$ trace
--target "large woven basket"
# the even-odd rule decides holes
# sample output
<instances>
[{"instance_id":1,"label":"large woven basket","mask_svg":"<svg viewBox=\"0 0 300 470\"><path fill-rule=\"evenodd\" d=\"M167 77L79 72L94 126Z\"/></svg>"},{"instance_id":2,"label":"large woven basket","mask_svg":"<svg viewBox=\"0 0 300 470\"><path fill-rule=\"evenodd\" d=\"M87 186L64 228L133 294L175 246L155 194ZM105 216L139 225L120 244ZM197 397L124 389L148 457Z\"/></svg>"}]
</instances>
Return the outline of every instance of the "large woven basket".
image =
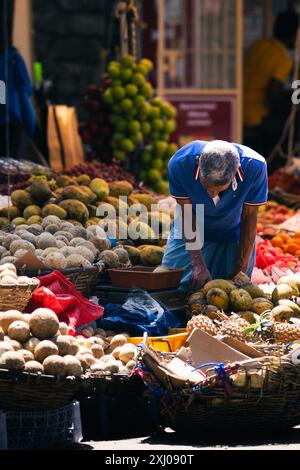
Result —
<instances>
[{"instance_id":1,"label":"large woven basket","mask_svg":"<svg viewBox=\"0 0 300 470\"><path fill-rule=\"evenodd\" d=\"M0 286L0 311L5 311L13 309L21 312L25 312L24 311L31 298L33 293L38 286L37 285L33 286L28 285L24 286Z\"/></svg>"},{"instance_id":2,"label":"large woven basket","mask_svg":"<svg viewBox=\"0 0 300 470\"><path fill-rule=\"evenodd\" d=\"M53 409L65 406L72 401L79 388L82 379L71 377L59 377L43 375L0 369L0 409L28 410L45 409Z\"/></svg>"},{"instance_id":3,"label":"large woven basket","mask_svg":"<svg viewBox=\"0 0 300 470\"><path fill-rule=\"evenodd\" d=\"M67 279L75 285L77 291L83 295L90 295L93 291L97 283L98 276L101 269L99 266L92 266L87 268L71 268L60 271ZM24 275L35 277L42 276L51 273L51 270L25 271L19 271Z\"/></svg>"},{"instance_id":4,"label":"large woven basket","mask_svg":"<svg viewBox=\"0 0 300 470\"><path fill-rule=\"evenodd\" d=\"M99 372L97 373L89 373L84 376L84 379L81 383L79 391L80 396L87 395L91 396L95 394L102 393L109 395L119 396L140 395L145 391L145 386L139 375L130 375L122 373L112 374L108 372Z\"/></svg>"},{"instance_id":5,"label":"large woven basket","mask_svg":"<svg viewBox=\"0 0 300 470\"><path fill-rule=\"evenodd\" d=\"M300 367L295 365L286 357L265 357L258 360L251 360L240 365L236 364L226 365L224 369L225 375L221 376L213 369L207 371L208 379L199 385L177 380L167 369L167 364L172 356L160 353L149 348L145 348L142 357L142 361L147 367L148 373L147 380L150 385L150 390L156 387L160 388L161 400L161 413L167 425L180 433L199 435L208 432L253 431L293 427L300 424ZM237 372L244 372L245 380L243 386L235 386L232 379ZM251 381L252 373L262 377L260 386L256 388Z\"/></svg>"}]
</instances>

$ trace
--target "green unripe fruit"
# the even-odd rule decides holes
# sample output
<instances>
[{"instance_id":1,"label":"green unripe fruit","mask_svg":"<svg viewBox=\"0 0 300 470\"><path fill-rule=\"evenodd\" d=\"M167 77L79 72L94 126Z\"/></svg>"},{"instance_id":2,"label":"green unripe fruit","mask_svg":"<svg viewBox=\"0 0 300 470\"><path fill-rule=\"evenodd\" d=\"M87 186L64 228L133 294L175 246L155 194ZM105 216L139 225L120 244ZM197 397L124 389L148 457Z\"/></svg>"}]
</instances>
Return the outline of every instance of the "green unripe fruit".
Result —
<instances>
[{"instance_id":1,"label":"green unripe fruit","mask_svg":"<svg viewBox=\"0 0 300 470\"><path fill-rule=\"evenodd\" d=\"M132 84L128 84L127 86L126 84L125 92L126 90L126 95L129 97L135 97L138 93L138 89L136 85Z\"/></svg>"},{"instance_id":2,"label":"green unripe fruit","mask_svg":"<svg viewBox=\"0 0 300 470\"><path fill-rule=\"evenodd\" d=\"M136 86L141 87L146 84L145 77L140 73L135 73L132 77L132 84L133 82Z\"/></svg>"},{"instance_id":3,"label":"green unripe fruit","mask_svg":"<svg viewBox=\"0 0 300 470\"><path fill-rule=\"evenodd\" d=\"M123 139L123 140L120 144L121 148L123 151L131 153L134 150L135 146L132 141L133 140L127 139Z\"/></svg>"},{"instance_id":4,"label":"green unripe fruit","mask_svg":"<svg viewBox=\"0 0 300 470\"><path fill-rule=\"evenodd\" d=\"M112 95L115 100L122 100L125 96L125 91L123 87L121 86L114 86L112 89Z\"/></svg>"},{"instance_id":5,"label":"green unripe fruit","mask_svg":"<svg viewBox=\"0 0 300 470\"><path fill-rule=\"evenodd\" d=\"M129 122L127 126L128 131L131 133L136 133L140 131L141 127L139 121L134 120L130 122Z\"/></svg>"},{"instance_id":6,"label":"green unripe fruit","mask_svg":"<svg viewBox=\"0 0 300 470\"><path fill-rule=\"evenodd\" d=\"M126 98L122 100L120 104L121 109L125 112L131 111L133 106L133 103L131 99L127 98Z\"/></svg>"}]
</instances>

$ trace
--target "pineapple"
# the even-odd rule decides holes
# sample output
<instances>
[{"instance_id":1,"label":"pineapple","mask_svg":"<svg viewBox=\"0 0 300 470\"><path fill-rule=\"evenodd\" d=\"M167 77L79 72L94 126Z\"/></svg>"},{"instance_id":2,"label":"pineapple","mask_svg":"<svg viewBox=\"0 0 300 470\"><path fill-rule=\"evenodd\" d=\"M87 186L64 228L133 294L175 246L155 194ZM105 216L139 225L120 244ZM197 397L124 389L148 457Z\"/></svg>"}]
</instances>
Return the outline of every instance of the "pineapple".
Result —
<instances>
[{"instance_id":1,"label":"pineapple","mask_svg":"<svg viewBox=\"0 0 300 470\"><path fill-rule=\"evenodd\" d=\"M248 334L246 330L250 325L250 323L243 319L235 315L231 317L226 321L224 321L221 325L220 332L222 335L226 335L242 341L248 339Z\"/></svg>"},{"instance_id":2,"label":"pineapple","mask_svg":"<svg viewBox=\"0 0 300 470\"><path fill-rule=\"evenodd\" d=\"M187 329L188 331L192 331L196 328L206 332L207 333L213 336L217 335L218 331L218 329L211 319L203 315L196 315L191 318L191 319L187 324Z\"/></svg>"},{"instance_id":3,"label":"pineapple","mask_svg":"<svg viewBox=\"0 0 300 470\"><path fill-rule=\"evenodd\" d=\"M284 344L295 341L300 339L300 329L299 325L297 325L289 323L282 323L276 322L273 326L273 331L275 342L280 343L284 343Z\"/></svg>"}]
</instances>

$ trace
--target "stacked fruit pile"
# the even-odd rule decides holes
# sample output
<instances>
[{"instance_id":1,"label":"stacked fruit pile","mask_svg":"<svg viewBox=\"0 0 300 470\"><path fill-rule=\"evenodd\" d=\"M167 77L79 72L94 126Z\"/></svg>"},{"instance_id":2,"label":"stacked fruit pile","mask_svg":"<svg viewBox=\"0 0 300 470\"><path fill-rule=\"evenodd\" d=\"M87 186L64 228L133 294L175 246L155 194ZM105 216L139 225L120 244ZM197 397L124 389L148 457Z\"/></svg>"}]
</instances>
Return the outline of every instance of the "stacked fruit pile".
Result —
<instances>
[{"instance_id":1,"label":"stacked fruit pile","mask_svg":"<svg viewBox=\"0 0 300 470\"><path fill-rule=\"evenodd\" d=\"M39 308L31 314L26 314L13 310L0 313L0 369L24 371L29 373L59 376L80 376L85 372L98 372L130 374L136 365L136 347L128 342L129 335L125 333L121 335L116 335L112 332L106 332L101 329L95 330L85 330L82 335L75 337L69 335L69 327L64 323L60 323L57 316L51 309Z\"/></svg>"},{"instance_id":2,"label":"stacked fruit pile","mask_svg":"<svg viewBox=\"0 0 300 470\"><path fill-rule=\"evenodd\" d=\"M279 253L281 252L284 253L288 253L295 256L300 258L300 232L297 232L293 234L282 233L280 232L274 237L270 240L272 246L277 248Z\"/></svg>"},{"instance_id":3,"label":"stacked fruit pile","mask_svg":"<svg viewBox=\"0 0 300 470\"><path fill-rule=\"evenodd\" d=\"M202 289L191 296L188 304L189 312L192 317L187 324L187 328L190 332L196 327L212 335L227 335L242 341L252 341L267 340L271 342L286 343L300 339L300 328L299 324L300 314L300 277L294 276L280 278L270 297L266 295L259 287L250 282L238 285L226 280L216 280L208 282Z\"/></svg>"},{"instance_id":4,"label":"stacked fruit pile","mask_svg":"<svg viewBox=\"0 0 300 470\"><path fill-rule=\"evenodd\" d=\"M296 195L300 195L300 181L299 177L292 175L294 174L289 174L283 169L279 169L270 176L268 180L269 182L269 189L272 190L272 189L279 188L288 193L291 193Z\"/></svg>"},{"instance_id":5,"label":"stacked fruit pile","mask_svg":"<svg viewBox=\"0 0 300 470\"><path fill-rule=\"evenodd\" d=\"M272 235L276 233L275 229L268 226L272 225L277 225L281 224L287 220L295 214L295 211L291 209L284 205L281 205L274 201L268 201L266 205L259 207L258 222L257 228L257 232L262 235Z\"/></svg>"},{"instance_id":6,"label":"stacked fruit pile","mask_svg":"<svg viewBox=\"0 0 300 470\"><path fill-rule=\"evenodd\" d=\"M137 149L145 148L140 167L143 171L139 178L148 183L158 192L167 192L167 182L162 179L166 176L166 169L170 157L176 152L177 148L174 144L168 145L167 143L176 127L176 109L170 104L154 96L153 89L147 78L153 66L150 60L144 59L137 64L132 56L125 56L118 62L110 62L108 69L108 74L111 80L110 85L103 94L103 100L110 109L111 115L110 120L113 127L112 145L113 149L113 156L118 160L123 161L130 158Z\"/></svg>"},{"instance_id":7,"label":"stacked fruit pile","mask_svg":"<svg viewBox=\"0 0 300 470\"><path fill-rule=\"evenodd\" d=\"M295 271L299 265L299 258L293 255L288 252L283 252L282 248L273 246L270 241L266 240L257 244L256 249L256 267L271 272L272 267L275 266L281 269L290 269ZM289 247L295 246L294 245L286 245Z\"/></svg>"}]
</instances>

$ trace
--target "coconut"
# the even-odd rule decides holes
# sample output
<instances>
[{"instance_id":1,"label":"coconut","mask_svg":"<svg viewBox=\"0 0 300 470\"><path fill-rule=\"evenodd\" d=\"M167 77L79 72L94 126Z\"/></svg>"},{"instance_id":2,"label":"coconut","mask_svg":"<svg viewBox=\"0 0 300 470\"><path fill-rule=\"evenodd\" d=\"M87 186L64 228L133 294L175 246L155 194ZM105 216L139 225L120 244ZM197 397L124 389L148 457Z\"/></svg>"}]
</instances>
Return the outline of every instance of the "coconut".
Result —
<instances>
[{"instance_id":1,"label":"coconut","mask_svg":"<svg viewBox=\"0 0 300 470\"><path fill-rule=\"evenodd\" d=\"M136 366L136 362L133 360L129 360L131 361L127 362L126 367L129 371L132 371Z\"/></svg>"},{"instance_id":2,"label":"coconut","mask_svg":"<svg viewBox=\"0 0 300 470\"><path fill-rule=\"evenodd\" d=\"M95 357L90 353L91 354L84 354L84 356L85 360L89 367L95 363L96 361Z\"/></svg>"},{"instance_id":3,"label":"coconut","mask_svg":"<svg viewBox=\"0 0 300 470\"><path fill-rule=\"evenodd\" d=\"M122 265L127 266L130 264L130 261L128 253L126 250L120 247L119 247L114 250L114 253L116 253L119 259L119 263Z\"/></svg>"},{"instance_id":4,"label":"coconut","mask_svg":"<svg viewBox=\"0 0 300 470\"><path fill-rule=\"evenodd\" d=\"M83 373L83 369L79 360L79 359L71 355L66 355L64 358L65 367L66 371L65 372L67 376L75 376L75 377L79 376Z\"/></svg>"},{"instance_id":5,"label":"coconut","mask_svg":"<svg viewBox=\"0 0 300 470\"><path fill-rule=\"evenodd\" d=\"M14 234L8 234L5 236L5 240L2 242L2 246L3 246L8 250L9 250L12 243L17 240L20 240L18 235Z\"/></svg>"},{"instance_id":6,"label":"coconut","mask_svg":"<svg viewBox=\"0 0 300 470\"><path fill-rule=\"evenodd\" d=\"M67 268L71 268L82 267L84 268L91 267L91 263L86 259L82 256L77 254L72 254L74 255L71 255L66 258L67 264Z\"/></svg>"},{"instance_id":7,"label":"coconut","mask_svg":"<svg viewBox=\"0 0 300 470\"><path fill-rule=\"evenodd\" d=\"M14 351L14 349L11 343L12 342L6 341L0 341L0 358L5 352Z\"/></svg>"},{"instance_id":8,"label":"coconut","mask_svg":"<svg viewBox=\"0 0 300 470\"><path fill-rule=\"evenodd\" d=\"M29 242L35 246L36 246L36 236L34 234L27 231L23 232L20 237L22 238L21 239Z\"/></svg>"},{"instance_id":9,"label":"coconut","mask_svg":"<svg viewBox=\"0 0 300 470\"><path fill-rule=\"evenodd\" d=\"M29 351L25 349L21 349L18 351L21 355L22 353L23 359L24 357L25 362L33 361L34 359L34 354Z\"/></svg>"},{"instance_id":10,"label":"coconut","mask_svg":"<svg viewBox=\"0 0 300 470\"><path fill-rule=\"evenodd\" d=\"M125 364L127 364L129 361L134 360L136 351L135 346L129 343L124 345L123 345L119 353L119 359Z\"/></svg>"},{"instance_id":11,"label":"coconut","mask_svg":"<svg viewBox=\"0 0 300 470\"><path fill-rule=\"evenodd\" d=\"M119 267L119 259L116 253L112 251L106 250L104 251L102 251L100 255L100 259L104 262L106 267L109 268L115 268Z\"/></svg>"},{"instance_id":12,"label":"coconut","mask_svg":"<svg viewBox=\"0 0 300 470\"><path fill-rule=\"evenodd\" d=\"M39 373L44 374L44 370L43 366L39 362L32 360L27 362L26 361L24 371L28 373Z\"/></svg>"},{"instance_id":13,"label":"coconut","mask_svg":"<svg viewBox=\"0 0 300 470\"><path fill-rule=\"evenodd\" d=\"M38 338L32 337L24 344L24 348L29 351L33 353L36 347L40 342L40 340Z\"/></svg>"},{"instance_id":14,"label":"coconut","mask_svg":"<svg viewBox=\"0 0 300 470\"><path fill-rule=\"evenodd\" d=\"M88 362L86 361L85 356L79 353L74 356L78 359L84 372L89 368Z\"/></svg>"},{"instance_id":15,"label":"coconut","mask_svg":"<svg viewBox=\"0 0 300 470\"><path fill-rule=\"evenodd\" d=\"M0 359L1 368L2 367L11 370L23 370L25 366L25 360L23 356L19 352L13 351L10 351L3 353Z\"/></svg>"},{"instance_id":16,"label":"coconut","mask_svg":"<svg viewBox=\"0 0 300 470\"><path fill-rule=\"evenodd\" d=\"M70 243L70 246L74 247L82 245L83 242L84 244L86 240L82 238L78 237L73 239L72 239Z\"/></svg>"},{"instance_id":17,"label":"coconut","mask_svg":"<svg viewBox=\"0 0 300 470\"><path fill-rule=\"evenodd\" d=\"M12 242L10 246L10 253L13 257L17 251L20 250L25 250L23 251L34 253L35 251L35 245L25 240L20 240L20 239Z\"/></svg>"},{"instance_id":18,"label":"coconut","mask_svg":"<svg viewBox=\"0 0 300 470\"><path fill-rule=\"evenodd\" d=\"M69 355L73 355L74 356L78 353L79 349L79 346L77 342L72 336L61 335L56 338L56 344L58 348L58 351L61 356Z\"/></svg>"},{"instance_id":19,"label":"coconut","mask_svg":"<svg viewBox=\"0 0 300 470\"><path fill-rule=\"evenodd\" d=\"M1 258L0 265L4 265L12 263L15 263L17 259L16 257L12 256L6 256L3 258Z\"/></svg>"},{"instance_id":20,"label":"coconut","mask_svg":"<svg viewBox=\"0 0 300 470\"><path fill-rule=\"evenodd\" d=\"M103 372L105 367L105 364L102 362L97 362L91 366L91 369L90 367L92 373L99 372Z\"/></svg>"},{"instance_id":21,"label":"coconut","mask_svg":"<svg viewBox=\"0 0 300 470\"><path fill-rule=\"evenodd\" d=\"M44 249L52 247L56 247L56 241L55 237L51 234L47 232L44 232L36 238L36 242L37 248L42 249Z\"/></svg>"},{"instance_id":22,"label":"coconut","mask_svg":"<svg viewBox=\"0 0 300 470\"><path fill-rule=\"evenodd\" d=\"M68 335L69 331L69 327L66 323L62 322L60 322L59 325L59 331L61 335Z\"/></svg>"},{"instance_id":23,"label":"coconut","mask_svg":"<svg viewBox=\"0 0 300 470\"><path fill-rule=\"evenodd\" d=\"M105 338L106 336L106 332L105 330L100 328L96 328L94 331L95 336L99 336Z\"/></svg>"},{"instance_id":24,"label":"coconut","mask_svg":"<svg viewBox=\"0 0 300 470\"><path fill-rule=\"evenodd\" d=\"M31 233L36 236L40 235L43 231L43 229L41 225L37 224L32 224L32 226L31 224L27 230L30 234Z\"/></svg>"},{"instance_id":25,"label":"coconut","mask_svg":"<svg viewBox=\"0 0 300 470\"><path fill-rule=\"evenodd\" d=\"M19 259L26 255L28 252L27 250L19 249L21 250L17 250L14 256L18 259Z\"/></svg>"},{"instance_id":26,"label":"coconut","mask_svg":"<svg viewBox=\"0 0 300 470\"><path fill-rule=\"evenodd\" d=\"M112 352L112 356L117 360L119 359L119 355L121 350L122 350L122 346L119 346L115 348Z\"/></svg>"},{"instance_id":27,"label":"coconut","mask_svg":"<svg viewBox=\"0 0 300 470\"><path fill-rule=\"evenodd\" d=\"M43 366L45 373L45 374L54 375L65 375L66 368L64 360L61 356L56 355L52 355L47 357L46 358L43 362Z\"/></svg>"},{"instance_id":28,"label":"coconut","mask_svg":"<svg viewBox=\"0 0 300 470\"><path fill-rule=\"evenodd\" d=\"M6 335L8 333L8 329L11 323L15 322L16 321L22 321L23 319L23 314L20 312L16 310L8 310L10 311L0 313L0 325Z\"/></svg>"},{"instance_id":29,"label":"coconut","mask_svg":"<svg viewBox=\"0 0 300 470\"><path fill-rule=\"evenodd\" d=\"M47 267L51 269L55 269L62 270L66 268L67 266L67 261L63 254L58 252L54 253L50 253L45 259L44 262Z\"/></svg>"},{"instance_id":30,"label":"coconut","mask_svg":"<svg viewBox=\"0 0 300 470\"><path fill-rule=\"evenodd\" d=\"M110 343L110 348L112 351L117 347L122 346L127 343L127 338L123 335L117 335L113 337Z\"/></svg>"},{"instance_id":31,"label":"coconut","mask_svg":"<svg viewBox=\"0 0 300 470\"><path fill-rule=\"evenodd\" d=\"M53 235L60 230L60 226L59 228L58 226L54 224L52 224L48 225L45 229L45 232L47 232Z\"/></svg>"},{"instance_id":32,"label":"coconut","mask_svg":"<svg viewBox=\"0 0 300 470\"><path fill-rule=\"evenodd\" d=\"M78 226L73 226L70 230L70 232L75 240L75 238L87 239L87 232L85 228Z\"/></svg>"},{"instance_id":33,"label":"coconut","mask_svg":"<svg viewBox=\"0 0 300 470\"><path fill-rule=\"evenodd\" d=\"M44 218L43 219L41 224L44 230L47 226L54 224L53 225L60 227L61 227L62 223L61 219L59 219L59 217L52 215L50 215Z\"/></svg>"},{"instance_id":34,"label":"coconut","mask_svg":"<svg viewBox=\"0 0 300 470\"><path fill-rule=\"evenodd\" d=\"M41 363L43 363L44 359L49 356L56 355L58 355L58 348L53 342L48 340L44 340L39 343L36 347L34 351L34 359Z\"/></svg>"},{"instance_id":35,"label":"coconut","mask_svg":"<svg viewBox=\"0 0 300 470\"><path fill-rule=\"evenodd\" d=\"M95 256L93 252L86 247L82 246L76 246L74 250L75 253L73 254L77 254L81 256L82 256L91 263L93 263L95 258Z\"/></svg>"},{"instance_id":36,"label":"coconut","mask_svg":"<svg viewBox=\"0 0 300 470\"><path fill-rule=\"evenodd\" d=\"M30 337L30 331L29 324L24 321L19 321L19 320L12 323L11 323L8 329L8 336L12 339L18 341L22 343L27 342Z\"/></svg>"},{"instance_id":37,"label":"coconut","mask_svg":"<svg viewBox=\"0 0 300 470\"><path fill-rule=\"evenodd\" d=\"M32 313L29 322L30 329L33 336L41 340L50 338L54 336L58 330L59 326L59 321L56 315L52 310L44 308L39 308Z\"/></svg>"},{"instance_id":38,"label":"coconut","mask_svg":"<svg viewBox=\"0 0 300 470\"><path fill-rule=\"evenodd\" d=\"M91 348L91 351L95 358L99 359L104 356L104 350L102 346L98 344L94 344Z\"/></svg>"},{"instance_id":39,"label":"coconut","mask_svg":"<svg viewBox=\"0 0 300 470\"><path fill-rule=\"evenodd\" d=\"M10 340L8 336L7 342L8 340L12 346L14 350L14 351L18 351L22 349L22 345L19 341L15 340Z\"/></svg>"},{"instance_id":40,"label":"coconut","mask_svg":"<svg viewBox=\"0 0 300 470\"><path fill-rule=\"evenodd\" d=\"M113 359L108 361L104 364L104 371L105 371L113 373L118 373L120 368L119 364L114 360Z\"/></svg>"}]
</instances>

